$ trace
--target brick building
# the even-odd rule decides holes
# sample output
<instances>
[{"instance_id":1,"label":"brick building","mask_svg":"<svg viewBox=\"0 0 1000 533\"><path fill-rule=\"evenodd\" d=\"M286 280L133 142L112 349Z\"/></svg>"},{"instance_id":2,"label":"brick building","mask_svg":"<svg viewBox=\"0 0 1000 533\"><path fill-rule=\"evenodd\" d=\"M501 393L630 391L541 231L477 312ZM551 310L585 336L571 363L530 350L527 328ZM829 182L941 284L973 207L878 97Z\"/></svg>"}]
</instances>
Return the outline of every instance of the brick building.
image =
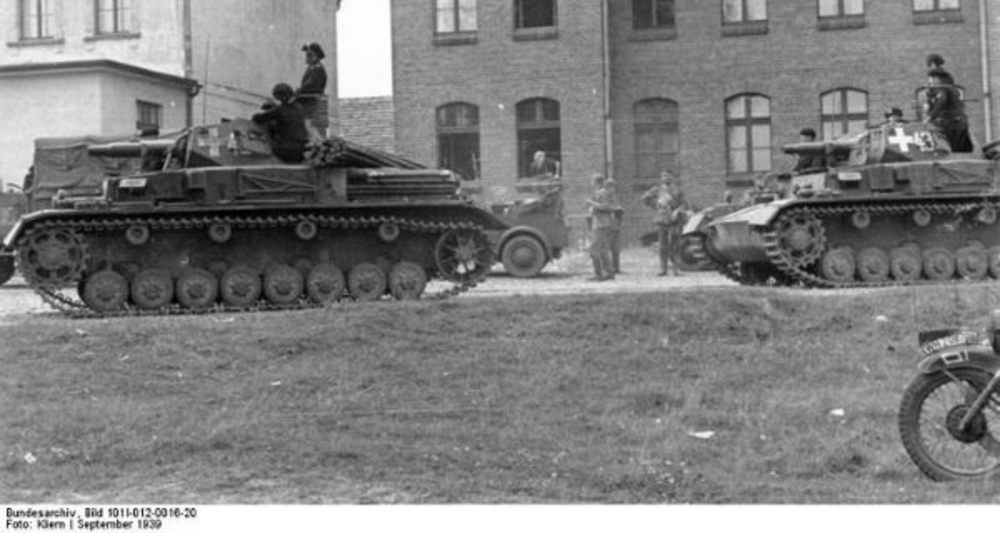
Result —
<instances>
[{"instance_id":1,"label":"brick building","mask_svg":"<svg viewBox=\"0 0 1000 533\"><path fill-rule=\"evenodd\" d=\"M779 148L796 140L799 129L810 126L828 138L881 122L886 108L901 107L909 120L917 118L916 88L925 83L925 56L937 51L963 88L973 131L982 140L998 128L992 87L1000 82L999 9L968 0L392 0L393 61L397 148L413 158L459 171L473 189L488 195L515 186L527 173L531 153L543 148L561 167L571 214L581 220L592 172L604 172L615 177L626 195L631 236L648 225L649 213L635 201L665 168L680 177L691 201L703 206L720 200L726 189L742 189L764 172L790 168L795 162Z\"/></svg>"},{"instance_id":2,"label":"brick building","mask_svg":"<svg viewBox=\"0 0 1000 533\"><path fill-rule=\"evenodd\" d=\"M34 138L130 134L143 127L166 131L235 116L247 116L256 111L275 83L285 81L297 86L305 66L301 47L307 40L321 43L327 53L328 95L336 99L336 16L339 0L307 0L280 3L269 0L8 0L0 3L0 97L6 126L0 130L0 182L19 184L32 159Z\"/></svg>"}]
</instances>

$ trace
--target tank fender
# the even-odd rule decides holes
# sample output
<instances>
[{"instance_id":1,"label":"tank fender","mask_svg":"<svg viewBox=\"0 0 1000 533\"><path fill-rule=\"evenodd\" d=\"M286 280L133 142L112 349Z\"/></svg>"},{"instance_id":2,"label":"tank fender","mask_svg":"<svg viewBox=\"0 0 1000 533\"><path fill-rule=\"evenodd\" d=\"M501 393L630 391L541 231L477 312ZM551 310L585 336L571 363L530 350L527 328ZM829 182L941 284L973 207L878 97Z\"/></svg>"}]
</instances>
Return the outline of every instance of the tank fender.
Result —
<instances>
[{"instance_id":1,"label":"tank fender","mask_svg":"<svg viewBox=\"0 0 1000 533\"><path fill-rule=\"evenodd\" d=\"M920 361L917 369L924 374L928 374L944 370L952 370L962 368L969 368L982 370L991 374L1000 370L1000 356L995 353L990 346L982 345L968 345L948 348L933 352Z\"/></svg>"},{"instance_id":2,"label":"tank fender","mask_svg":"<svg viewBox=\"0 0 1000 533\"><path fill-rule=\"evenodd\" d=\"M697 212L688 218L684 224L682 230L682 234L686 235L688 234L697 232L701 227L706 216L704 210Z\"/></svg>"},{"instance_id":3,"label":"tank fender","mask_svg":"<svg viewBox=\"0 0 1000 533\"><path fill-rule=\"evenodd\" d=\"M742 222L754 226L765 226L771 223L783 209L786 206L795 200L792 199L785 199L772 202L765 204L758 204L751 206L715 220L711 223Z\"/></svg>"},{"instance_id":4,"label":"tank fender","mask_svg":"<svg viewBox=\"0 0 1000 533\"><path fill-rule=\"evenodd\" d=\"M546 235L536 228L531 226L515 226L503 232L498 240L498 244L496 250L497 255L500 256L503 248L510 239L519 235L529 235L536 238L543 246L546 256L549 261L552 257L551 245Z\"/></svg>"}]
</instances>

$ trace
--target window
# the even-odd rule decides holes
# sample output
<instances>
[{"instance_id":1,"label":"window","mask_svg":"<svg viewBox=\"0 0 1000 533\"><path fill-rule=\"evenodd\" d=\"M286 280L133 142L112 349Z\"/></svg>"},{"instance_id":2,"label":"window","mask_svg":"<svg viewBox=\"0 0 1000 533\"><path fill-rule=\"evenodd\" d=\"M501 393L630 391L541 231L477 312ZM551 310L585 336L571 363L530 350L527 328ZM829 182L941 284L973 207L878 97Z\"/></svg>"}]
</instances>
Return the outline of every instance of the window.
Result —
<instances>
[{"instance_id":1,"label":"window","mask_svg":"<svg viewBox=\"0 0 1000 533\"><path fill-rule=\"evenodd\" d=\"M159 130L162 122L162 106L158 104L139 100L136 101L137 113L136 129L144 132L146 131Z\"/></svg>"},{"instance_id":2,"label":"window","mask_svg":"<svg viewBox=\"0 0 1000 533\"><path fill-rule=\"evenodd\" d=\"M676 102L666 99L655 98L640 101L635 104L633 109L635 128L635 160L636 176L639 181L655 181L664 169L675 175L680 175L679 156L680 148L678 106Z\"/></svg>"},{"instance_id":3,"label":"window","mask_svg":"<svg viewBox=\"0 0 1000 533\"><path fill-rule=\"evenodd\" d=\"M538 152L544 152L545 162L550 172L558 174L561 166L561 141L560 108L559 102L546 98L535 98L519 102L516 107L518 154L518 169L520 177L527 177L543 173L538 171L537 166L533 171L533 160Z\"/></svg>"},{"instance_id":4,"label":"window","mask_svg":"<svg viewBox=\"0 0 1000 533\"><path fill-rule=\"evenodd\" d=\"M771 170L771 135L770 100L764 95L744 94L728 99L725 104L728 172L732 174L768 171Z\"/></svg>"},{"instance_id":5,"label":"window","mask_svg":"<svg viewBox=\"0 0 1000 533\"><path fill-rule=\"evenodd\" d=\"M99 35L128 33L134 29L130 27L131 14L132 10L132 0L96 0L95 25L95 33Z\"/></svg>"},{"instance_id":6,"label":"window","mask_svg":"<svg viewBox=\"0 0 1000 533\"><path fill-rule=\"evenodd\" d=\"M528 28L551 27L556 25L556 0L514 0L515 18L515 28Z\"/></svg>"},{"instance_id":7,"label":"window","mask_svg":"<svg viewBox=\"0 0 1000 533\"><path fill-rule=\"evenodd\" d=\"M840 17L864 14L864 0L819 0L819 17Z\"/></svg>"},{"instance_id":8,"label":"window","mask_svg":"<svg viewBox=\"0 0 1000 533\"><path fill-rule=\"evenodd\" d=\"M830 91L821 95L821 115L822 137L826 139L832 139L844 135L849 135L865 131L868 126L868 110L867 93L856 89L842 88Z\"/></svg>"},{"instance_id":9,"label":"window","mask_svg":"<svg viewBox=\"0 0 1000 533\"><path fill-rule=\"evenodd\" d=\"M640 29L667 28L673 28L675 24L674 11L674 0L633 0L633 29Z\"/></svg>"},{"instance_id":10,"label":"window","mask_svg":"<svg viewBox=\"0 0 1000 533\"><path fill-rule=\"evenodd\" d=\"M477 31L477 9L476 0L436 0L436 33L449 33L473 31Z\"/></svg>"},{"instance_id":11,"label":"window","mask_svg":"<svg viewBox=\"0 0 1000 533\"><path fill-rule=\"evenodd\" d=\"M767 17L766 8L766 0L723 0L723 22L726 24L736 24L760 21L766 21Z\"/></svg>"},{"instance_id":12,"label":"window","mask_svg":"<svg viewBox=\"0 0 1000 533\"><path fill-rule=\"evenodd\" d=\"M465 103L453 103L442 106L437 109L437 131L439 162L439 167L448 169L460 175L463 181L477 180L480 175L479 153L480 145L479 122L479 112L477 106Z\"/></svg>"},{"instance_id":13,"label":"window","mask_svg":"<svg viewBox=\"0 0 1000 533\"><path fill-rule=\"evenodd\" d=\"M913 0L914 24L932 24L958 22L963 22L963 18L960 7L960 0Z\"/></svg>"},{"instance_id":14,"label":"window","mask_svg":"<svg viewBox=\"0 0 1000 533\"><path fill-rule=\"evenodd\" d=\"M913 5L914 12L940 11L949 10L960 10L960 0L914 0Z\"/></svg>"},{"instance_id":15,"label":"window","mask_svg":"<svg viewBox=\"0 0 1000 533\"><path fill-rule=\"evenodd\" d=\"M20 18L21 40L50 39L55 37L53 0L20 0Z\"/></svg>"}]
</instances>

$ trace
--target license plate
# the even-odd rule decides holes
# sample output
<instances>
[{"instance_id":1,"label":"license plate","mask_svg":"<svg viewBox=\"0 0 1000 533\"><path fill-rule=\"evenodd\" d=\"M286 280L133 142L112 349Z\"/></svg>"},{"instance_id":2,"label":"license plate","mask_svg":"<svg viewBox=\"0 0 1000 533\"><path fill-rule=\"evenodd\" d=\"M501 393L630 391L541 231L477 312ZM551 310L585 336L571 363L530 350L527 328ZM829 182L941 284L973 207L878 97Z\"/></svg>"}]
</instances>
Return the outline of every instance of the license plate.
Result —
<instances>
[{"instance_id":1,"label":"license plate","mask_svg":"<svg viewBox=\"0 0 1000 533\"><path fill-rule=\"evenodd\" d=\"M924 354L930 354L939 350L955 346L966 345L973 345L978 343L978 333L974 331L963 331L925 343L920 347Z\"/></svg>"},{"instance_id":2,"label":"license plate","mask_svg":"<svg viewBox=\"0 0 1000 533\"><path fill-rule=\"evenodd\" d=\"M119 188L141 188L146 186L146 178L124 178L119 181Z\"/></svg>"}]
</instances>

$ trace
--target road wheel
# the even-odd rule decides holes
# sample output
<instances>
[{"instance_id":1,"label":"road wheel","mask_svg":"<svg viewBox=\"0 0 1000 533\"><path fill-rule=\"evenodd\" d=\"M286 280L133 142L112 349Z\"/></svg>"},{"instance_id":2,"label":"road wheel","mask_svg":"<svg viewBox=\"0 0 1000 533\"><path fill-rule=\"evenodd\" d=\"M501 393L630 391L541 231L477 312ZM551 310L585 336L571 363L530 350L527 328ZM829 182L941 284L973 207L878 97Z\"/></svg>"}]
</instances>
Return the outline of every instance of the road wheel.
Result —
<instances>
[{"instance_id":1,"label":"road wheel","mask_svg":"<svg viewBox=\"0 0 1000 533\"><path fill-rule=\"evenodd\" d=\"M174 281L169 271L165 269L145 269L136 274L131 283L132 300L139 309L158 309L169 305L174 295Z\"/></svg>"},{"instance_id":2,"label":"road wheel","mask_svg":"<svg viewBox=\"0 0 1000 533\"><path fill-rule=\"evenodd\" d=\"M260 297L262 290L261 276L255 271L246 267L235 267L228 270L222 277L220 281L220 293L224 302L230 306L241 307L247 307L255 304Z\"/></svg>"},{"instance_id":3,"label":"road wheel","mask_svg":"<svg viewBox=\"0 0 1000 533\"><path fill-rule=\"evenodd\" d=\"M352 268L349 273L347 282L350 293L359 301L373 301L378 299L386 292L387 286L387 278L385 272L373 263L360 263Z\"/></svg>"},{"instance_id":4,"label":"road wheel","mask_svg":"<svg viewBox=\"0 0 1000 533\"><path fill-rule=\"evenodd\" d=\"M859 253L858 260L858 273L862 280L872 283L881 282L887 280L891 271L891 261L889 255L879 248L866 248Z\"/></svg>"},{"instance_id":5,"label":"road wheel","mask_svg":"<svg viewBox=\"0 0 1000 533\"><path fill-rule=\"evenodd\" d=\"M279 305L286 305L296 302L303 292L304 282L302 275L296 268L288 265L276 265L267 269L264 278L264 293L269 302Z\"/></svg>"},{"instance_id":6,"label":"road wheel","mask_svg":"<svg viewBox=\"0 0 1000 533\"><path fill-rule=\"evenodd\" d=\"M219 286L217 277L209 270L193 268L185 270L176 281L175 292L178 302L184 307L190 309L204 309L214 304L218 294Z\"/></svg>"},{"instance_id":7,"label":"road wheel","mask_svg":"<svg viewBox=\"0 0 1000 533\"><path fill-rule=\"evenodd\" d=\"M342 271L335 265L325 263L317 265L310 270L305 282L306 291L310 299L315 303L324 304L335 301L343 295L345 287L345 280Z\"/></svg>"},{"instance_id":8,"label":"road wheel","mask_svg":"<svg viewBox=\"0 0 1000 533\"><path fill-rule=\"evenodd\" d=\"M90 275L85 281L83 289L83 298L88 307L99 312L115 311L123 307L129 297L129 285L124 276L112 270L103 270Z\"/></svg>"},{"instance_id":9,"label":"road wheel","mask_svg":"<svg viewBox=\"0 0 1000 533\"><path fill-rule=\"evenodd\" d=\"M424 268L415 263L407 261L403 261L394 265L390 271L388 281L390 291L394 298L398 300L415 300L419 299L425 290L428 279Z\"/></svg>"},{"instance_id":10,"label":"road wheel","mask_svg":"<svg viewBox=\"0 0 1000 533\"><path fill-rule=\"evenodd\" d=\"M923 267L924 275L929 279L939 281L951 279L955 272L955 257L950 251L944 248L936 247L938 248L931 248L923 252Z\"/></svg>"},{"instance_id":11,"label":"road wheel","mask_svg":"<svg viewBox=\"0 0 1000 533\"><path fill-rule=\"evenodd\" d=\"M981 244L975 243L958 249L956 253L956 269L960 277L972 280L980 280L986 277L989 267L989 258L986 250Z\"/></svg>"},{"instance_id":12,"label":"road wheel","mask_svg":"<svg viewBox=\"0 0 1000 533\"><path fill-rule=\"evenodd\" d=\"M507 240L504 245L501 254L502 261L506 272L515 277L528 278L537 276L545 266L547 259L544 247L537 238L529 235L517 235Z\"/></svg>"},{"instance_id":13,"label":"road wheel","mask_svg":"<svg viewBox=\"0 0 1000 533\"><path fill-rule=\"evenodd\" d=\"M922 266L919 249L915 250L909 246L894 248L890 253L890 269L895 280L902 282L909 282L919 279L921 274Z\"/></svg>"}]
</instances>

